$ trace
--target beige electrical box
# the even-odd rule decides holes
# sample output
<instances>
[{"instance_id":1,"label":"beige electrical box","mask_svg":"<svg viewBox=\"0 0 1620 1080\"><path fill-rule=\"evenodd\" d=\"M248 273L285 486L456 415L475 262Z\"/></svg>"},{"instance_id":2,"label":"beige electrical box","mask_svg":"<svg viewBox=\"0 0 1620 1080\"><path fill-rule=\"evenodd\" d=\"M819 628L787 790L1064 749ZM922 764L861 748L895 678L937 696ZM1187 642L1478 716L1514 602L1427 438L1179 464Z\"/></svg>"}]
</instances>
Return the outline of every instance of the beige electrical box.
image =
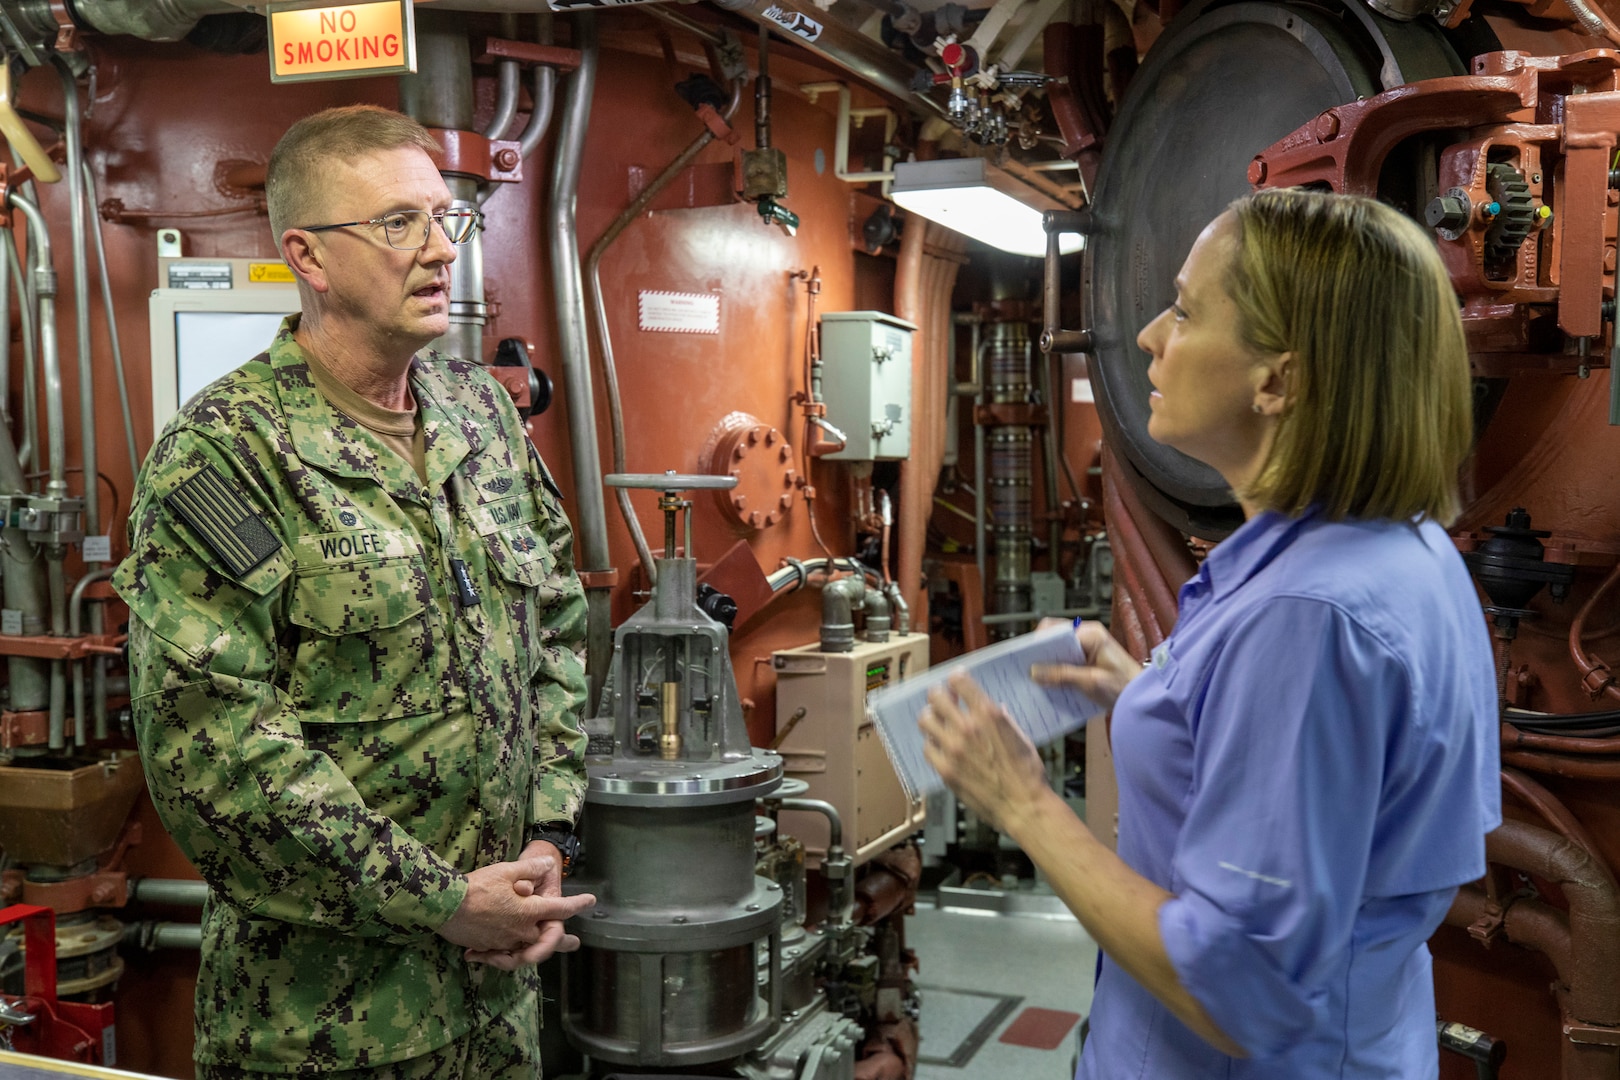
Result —
<instances>
[{"instance_id":1,"label":"beige electrical box","mask_svg":"<svg viewBox=\"0 0 1620 1080\"><path fill-rule=\"evenodd\" d=\"M786 774L809 783L808 797L825 800L836 807L844 825L844 847L858 866L919 830L926 814L924 801L908 799L891 765L876 728L866 717L865 702L869 692L918 674L929 666L927 634L892 635L887 643L858 642L850 653L826 653L815 644L772 654L777 681L777 729ZM779 821L782 831L803 841L812 864L818 863L828 848L829 826L820 814L784 811Z\"/></svg>"}]
</instances>

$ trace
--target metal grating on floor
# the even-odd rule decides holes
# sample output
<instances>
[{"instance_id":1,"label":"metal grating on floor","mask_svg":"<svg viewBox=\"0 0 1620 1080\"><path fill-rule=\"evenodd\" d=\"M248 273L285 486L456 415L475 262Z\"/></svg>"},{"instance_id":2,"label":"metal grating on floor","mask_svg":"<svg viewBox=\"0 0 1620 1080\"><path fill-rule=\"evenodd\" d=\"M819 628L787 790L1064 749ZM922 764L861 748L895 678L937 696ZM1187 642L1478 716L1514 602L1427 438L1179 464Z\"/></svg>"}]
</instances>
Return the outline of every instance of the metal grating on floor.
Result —
<instances>
[{"instance_id":1,"label":"metal grating on floor","mask_svg":"<svg viewBox=\"0 0 1620 1080\"><path fill-rule=\"evenodd\" d=\"M1022 997L948 988L919 986L921 998L919 1063L959 1068L967 1064L1002 1023L1023 1001Z\"/></svg>"}]
</instances>

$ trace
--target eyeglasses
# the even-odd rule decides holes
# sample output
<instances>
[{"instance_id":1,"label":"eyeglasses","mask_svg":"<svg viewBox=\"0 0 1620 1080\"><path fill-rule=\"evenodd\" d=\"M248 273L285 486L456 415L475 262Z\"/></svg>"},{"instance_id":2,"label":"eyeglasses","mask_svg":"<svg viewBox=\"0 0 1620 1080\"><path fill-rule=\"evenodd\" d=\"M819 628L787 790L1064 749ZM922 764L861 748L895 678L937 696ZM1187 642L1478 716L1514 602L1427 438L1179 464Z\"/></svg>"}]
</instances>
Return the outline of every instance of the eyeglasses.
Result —
<instances>
[{"instance_id":1,"label":"eyeglasses","mask_svg":"<svg viewBox=\"0 0 1620 1080\"><path fill-rule=\"evenodd\" d=\"M418 250L425 247L430 239L432 222L438 224L451 244L460 246L468 243L483 225L483 214L477 210L456 208L434 213L418 210L397 211L368 220L308 227L303 227L303 231L316 232L367 226L381 226L386 241L390 247L401 250Z\"/></svg>"}]
</instances>

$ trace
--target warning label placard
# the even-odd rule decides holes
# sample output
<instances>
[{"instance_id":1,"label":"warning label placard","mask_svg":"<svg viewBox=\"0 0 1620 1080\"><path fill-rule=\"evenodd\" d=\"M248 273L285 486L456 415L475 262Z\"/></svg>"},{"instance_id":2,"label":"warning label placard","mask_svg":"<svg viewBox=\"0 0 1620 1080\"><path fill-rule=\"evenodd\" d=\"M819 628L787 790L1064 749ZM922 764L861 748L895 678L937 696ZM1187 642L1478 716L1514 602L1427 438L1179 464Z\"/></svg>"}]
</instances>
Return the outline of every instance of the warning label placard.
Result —
<instances>
[{"instance_id":1,"label":"warning label placard","mask_svg":"<svg viewBox=\"0 0 1620 1080\"><path fill-rule=\"evenodd\" d=\"M283 82L415 71L415 57L411 0L382 0L378 2L288 10L270 9L272 82Z\"/></svg>"}]
</instances>

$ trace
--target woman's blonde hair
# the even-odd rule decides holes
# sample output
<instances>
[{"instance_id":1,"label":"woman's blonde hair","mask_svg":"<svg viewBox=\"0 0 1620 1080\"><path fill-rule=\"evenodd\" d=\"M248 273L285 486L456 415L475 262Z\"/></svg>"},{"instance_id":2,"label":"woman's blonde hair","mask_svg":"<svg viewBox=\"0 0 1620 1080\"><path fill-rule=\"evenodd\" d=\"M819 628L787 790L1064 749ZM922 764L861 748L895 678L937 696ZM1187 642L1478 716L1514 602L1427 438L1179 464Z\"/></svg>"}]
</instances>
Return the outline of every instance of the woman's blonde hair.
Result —
<instances>
[{"instance_id":1,"label":"woman's blonde hair","mask_svg":"<svg viewBox=\"0 0 1620 1080\"><path fill-rule=\"evenodd\" d=\"M1448 526L1459 514L1458 473L1472 440L1471 386L1465 341L1455 292L1431 239L1421 227L1396 210L1368 198L1277 188L1241 198L1230 205L1241 234L1226 288L1239 309L1239 333L1248 344L1264 353L1292 352L1286 399L1267 458L1242 497L1257 506L1295 516L1316 505L1330 520L1349 517L1403 520L1423 515Z\"/></svg>"}]
</instances>

